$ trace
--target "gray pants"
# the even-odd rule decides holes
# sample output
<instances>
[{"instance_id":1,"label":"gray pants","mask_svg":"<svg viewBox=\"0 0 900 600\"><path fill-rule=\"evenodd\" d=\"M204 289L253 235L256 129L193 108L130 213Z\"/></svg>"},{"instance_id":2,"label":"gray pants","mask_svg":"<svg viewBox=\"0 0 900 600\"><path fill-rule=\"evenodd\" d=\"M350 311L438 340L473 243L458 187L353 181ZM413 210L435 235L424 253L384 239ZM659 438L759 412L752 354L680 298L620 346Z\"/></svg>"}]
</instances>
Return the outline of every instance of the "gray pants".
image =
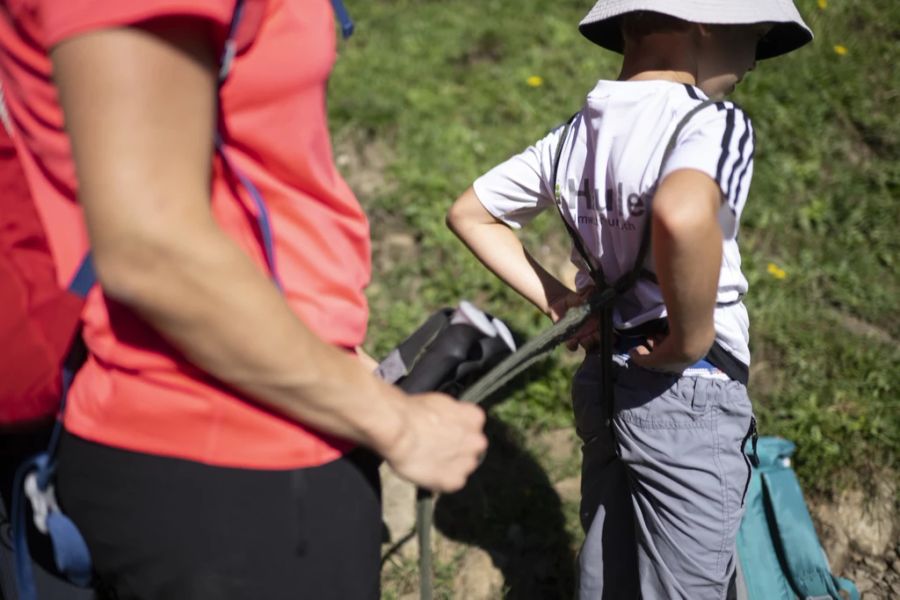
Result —
<instances>
[{"instance_id":1,"label":"gray pants","mask_svg":"<svg viewBox=\"0 0 900 600\"><path fill-rule=\"evenodd\" d=\"M696 600L725 598L735 566L735 542L751 467L742 449L751 427L752 410L745 386L737 382L694 377L679 377L653 372L631 365L615 367L614 437L609 429L600 391L600 357L589 354L572 383L576 428L583 442L581 522L587 535L580 554L579 598L592 599Z\"/></svg>"}]
</instances>

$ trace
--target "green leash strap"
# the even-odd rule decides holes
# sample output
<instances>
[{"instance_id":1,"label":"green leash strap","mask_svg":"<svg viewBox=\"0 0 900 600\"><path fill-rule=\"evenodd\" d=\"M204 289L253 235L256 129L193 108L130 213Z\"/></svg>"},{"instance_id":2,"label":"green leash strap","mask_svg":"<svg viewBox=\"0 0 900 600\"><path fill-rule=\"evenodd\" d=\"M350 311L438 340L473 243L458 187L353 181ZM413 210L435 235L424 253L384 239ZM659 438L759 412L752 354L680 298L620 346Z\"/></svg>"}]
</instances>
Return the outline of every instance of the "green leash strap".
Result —
<instances>
[{"instance_id":1,"label":"green leash strap","mask_svg":"<svg viewBox=\"0 0 900 600\"><path fill-rule=\"evenodd\" d=\"M433 494L429 491L417 487L416 494L416 509L417 539L419 546L419 558L418 562L420 577L420 600L433 600L433 570L431 546L431 532L433 520L434 500Z\"/></svg>"},{"instance_id":2,"label":"green leash strap","mask_svg":"<svg viewBox=\"0 0 900 600\"><path fill-rule=\"evenodd\" d=\"M495 392L559 345L573 336L596 311L613 300L616 294L615 288L607 288L591 297L586 303L570 309L562 319L522 346L515 352L502 361L465 391L460 397L461 401L479 404Z\"/></svg>"}]
</instances>

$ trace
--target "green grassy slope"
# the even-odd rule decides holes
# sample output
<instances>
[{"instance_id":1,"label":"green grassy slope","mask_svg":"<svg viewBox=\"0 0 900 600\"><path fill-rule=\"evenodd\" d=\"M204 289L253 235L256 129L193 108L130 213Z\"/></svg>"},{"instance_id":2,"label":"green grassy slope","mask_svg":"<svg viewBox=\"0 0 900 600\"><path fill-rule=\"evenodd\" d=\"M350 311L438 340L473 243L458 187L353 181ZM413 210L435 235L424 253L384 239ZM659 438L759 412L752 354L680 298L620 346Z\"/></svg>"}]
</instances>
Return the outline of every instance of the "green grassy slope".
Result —
<instances>
[{"instance_id":1,"label":"green grassy slope","mask_svg":"<svg viewBox=\"0 0 900 600\"><path fill-rule=\"evenodd\" d=\"M900 4L891 0L830 2L823 10L815 0L800 0L798 4L818 36L812 45L789 57L763 62L733 96L753 118L757 133L756 173L741 232L745 272L752 286L746 302L751 312L754 365L751 389L764 434L779 434L798 442L798 473L810 491L826 494L849 482L848 477L886 467L896 472L900 425L898 394L900 354L892 340L899 335L897 201L900 194ZM342 49L330 88L329 109L336 138L361 146L377 140L387 162L386 185L361 198L370 215L376 243L390 233L405 232L416 242L395 259L378 261L370 296L373 312L368 350L382 355L434 309L467 298L507 320L516 330L530 336L549 324L520 298L502 288L447 231L442 220L450 203L482 172L530 143L575 111L596 79L616 77L619 58L582 40L575 26L591 2L569 0L374 0L349 4L359 31ZM521 433L570 423L566 391L575 359L560 351L493 412ZM536 253L559 263L565 258L566 236L551 214L540 218L525 237ZM531 76L541 77L540 85L529 85Z\"/></svg>"}]
</instances>

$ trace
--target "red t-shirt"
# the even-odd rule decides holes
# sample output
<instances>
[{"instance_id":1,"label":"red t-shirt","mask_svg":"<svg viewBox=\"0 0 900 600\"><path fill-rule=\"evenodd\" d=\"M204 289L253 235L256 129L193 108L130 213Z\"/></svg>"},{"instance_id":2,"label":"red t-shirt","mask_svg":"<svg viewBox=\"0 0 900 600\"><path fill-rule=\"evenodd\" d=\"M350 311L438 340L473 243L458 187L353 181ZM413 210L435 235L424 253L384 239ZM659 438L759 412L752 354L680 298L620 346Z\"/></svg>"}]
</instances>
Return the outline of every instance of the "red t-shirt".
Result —
<instances>
[{"instance_id":1,"label":"red t-shirt","mask_svg":"<svg viewBox=\"0 0 900 600\"><path fill-rule=\"evenodd\" d=\"M334 166L326 118L326 83L335 58L336 31L329 0L248 0L238 37L239 52L220 94L225 146L229 157L259 188L270 211L277 265L287 303L322 340L349 348L363 342L368 314L363 290L370 276L368 223L354 196ZM337 458L351 446L347 441L334 439L274 414L225 389L183 359L153 331L123 306L110 303L96 287L90 294L84 313L86 341L92 355L75 380L65 417L66 429L84 438L126 449L226 466L281 469L318 465ZM61 41L93 30L130 25L160 16L187 15L208 19L225 31L231 19L235 0L0 0L0 71L18 150L48 236L62 285L67 284L89 245L76 201L76 179L47 51ZM255 219L246 212L256 212L251 200L217 158L212 179L212 210L222 229L263 269L267 269Z\"/></svg>"}]
</instances>

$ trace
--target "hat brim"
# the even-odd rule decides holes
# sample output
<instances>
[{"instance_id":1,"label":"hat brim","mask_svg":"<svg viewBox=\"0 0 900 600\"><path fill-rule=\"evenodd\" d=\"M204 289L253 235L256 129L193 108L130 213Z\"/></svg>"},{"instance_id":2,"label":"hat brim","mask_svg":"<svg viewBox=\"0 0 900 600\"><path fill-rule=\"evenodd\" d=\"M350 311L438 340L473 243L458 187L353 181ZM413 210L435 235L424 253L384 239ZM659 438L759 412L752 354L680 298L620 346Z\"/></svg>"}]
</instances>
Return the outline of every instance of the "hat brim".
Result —
<instances>
[{"instance_id":1,"label":"hat brim","mask_svg":"<svg viewBox=\"0 0 900 600\"><path fill-rule=\"evenodd\" d=\"M794 22L781 22L774 24L772 28L760 41L757 47L756 59L761 60L782 55L797 49L808 43L814 38L809 30ZM624 50L624 42L620 26L621 15L604 20L579 25L579 31L590 41L604 48L621 54Z\"/></svg>"}]
</instances>

